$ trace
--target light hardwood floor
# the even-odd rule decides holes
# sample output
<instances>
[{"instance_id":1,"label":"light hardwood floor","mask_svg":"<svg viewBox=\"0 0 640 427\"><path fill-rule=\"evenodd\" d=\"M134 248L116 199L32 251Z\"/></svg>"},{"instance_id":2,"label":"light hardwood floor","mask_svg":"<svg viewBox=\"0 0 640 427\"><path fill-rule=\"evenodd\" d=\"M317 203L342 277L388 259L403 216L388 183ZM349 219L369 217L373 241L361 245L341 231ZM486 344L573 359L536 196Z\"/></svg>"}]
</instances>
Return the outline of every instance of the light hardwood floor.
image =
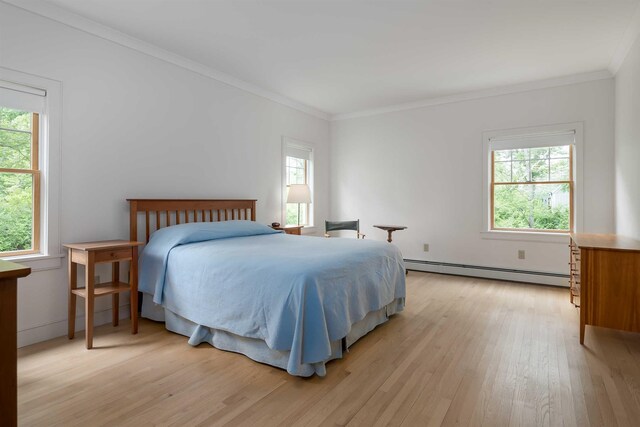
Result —
<instances>
[{"instance_id":1,"label":"light hardwood floor","mask_svg":"<svg viewBox=\"0 0 640 427\"><path fill-rule=\"evenodd\" d=\"M329 363L327 377L306 379L289 376L286 372L251 361L244 356L213 349L205 344L195 348L188 345L186 338L166 331L162 325L142 320L138 336L128 334L128 321L116 328L106 325L95 329L95 349L86 351L81 333L71 342L64 337L19 350L19 424L24 425L208 425L219 424L255 426L278 425L403 425L407 426L470 425L504 426L509 425L630 425L640 424L640 334L587 327L585 347L579 345L578 311L570 304L567 289L423 273L409 272L407 309L354 345L344 359Z\"/></svg>"}]
</instances>

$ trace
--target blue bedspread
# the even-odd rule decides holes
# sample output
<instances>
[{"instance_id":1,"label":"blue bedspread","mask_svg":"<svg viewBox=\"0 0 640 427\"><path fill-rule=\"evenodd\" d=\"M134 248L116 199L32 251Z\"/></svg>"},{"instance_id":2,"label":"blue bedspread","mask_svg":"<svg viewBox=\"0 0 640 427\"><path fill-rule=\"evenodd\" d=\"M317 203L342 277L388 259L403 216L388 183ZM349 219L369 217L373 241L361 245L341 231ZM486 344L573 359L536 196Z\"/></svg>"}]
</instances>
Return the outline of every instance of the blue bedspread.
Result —
<instances>
[{"instance_id":1,"label":"blue bedspread","mask_svg":"<svg viewBox=\"0 0 640 427\"><path fill-rule=\"evenodd\" d=\"M341 238L325 238L287 235L260 224L248 221L227 221L219 223L196 223L168 227L155 232L141 255L139 289L154 296L154 301L179 315L200 325L223 330L242 336L264 340L270 349L291 351L288 372L295 375L299 364L325 361L331 354L331 342L345 337L354 323L363 319L367 313L380 309L397 298L405 298L405 277L402 256L396 246L383 242Z\"/></svg>"}]
</instances>

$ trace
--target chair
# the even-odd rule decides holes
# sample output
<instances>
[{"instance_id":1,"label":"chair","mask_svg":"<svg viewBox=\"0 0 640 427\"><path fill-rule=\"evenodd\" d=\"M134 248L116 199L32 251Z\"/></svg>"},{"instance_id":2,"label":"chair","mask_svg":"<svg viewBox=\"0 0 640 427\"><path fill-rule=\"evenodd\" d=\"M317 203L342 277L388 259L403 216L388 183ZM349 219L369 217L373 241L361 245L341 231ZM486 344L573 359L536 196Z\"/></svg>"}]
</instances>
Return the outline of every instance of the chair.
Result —
<instances>
[{"instance_id":1,"label":"chair","mask_svg":"<svg viewBox=\"0 0 640 427\"><path fill-rule=\"evenodd\" d=\"M325 221L325 237L331 237L329 233L331 231L347 230L351 230L356 231L358 240L361 236L364 240L365 234L360 233L359 224L359 219L354 221Z\"/></svg>"}]
</instances>

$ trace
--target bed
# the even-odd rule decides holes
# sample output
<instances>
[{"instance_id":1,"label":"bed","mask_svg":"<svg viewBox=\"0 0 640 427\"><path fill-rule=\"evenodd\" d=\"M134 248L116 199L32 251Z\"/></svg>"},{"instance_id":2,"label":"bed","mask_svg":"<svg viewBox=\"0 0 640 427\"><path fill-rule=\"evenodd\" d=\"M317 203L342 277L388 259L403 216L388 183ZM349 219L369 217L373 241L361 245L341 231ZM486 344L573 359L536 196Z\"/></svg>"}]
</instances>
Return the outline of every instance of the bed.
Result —
<instances>
[{"instance_id":1,"label":"bed","mask_svg":"<svg viewBox=\"0 0 640 427\"><path fill-rule=\"evenodd\" d=\"M287 370L289 374L299 376L326 375L326 362L340 357L355 342L405 307L405 278L403 260L397 247L384 242L339 238L326 238L288 235L256 222L256 200L188 200L130 199L130 238L147 242L140 256L139 289L142 293L142 317L165 322L167 330L189 337L189 344L196 345L206 342L219 349L241 353L254 360Z\"/></svg>"}]
</instances>

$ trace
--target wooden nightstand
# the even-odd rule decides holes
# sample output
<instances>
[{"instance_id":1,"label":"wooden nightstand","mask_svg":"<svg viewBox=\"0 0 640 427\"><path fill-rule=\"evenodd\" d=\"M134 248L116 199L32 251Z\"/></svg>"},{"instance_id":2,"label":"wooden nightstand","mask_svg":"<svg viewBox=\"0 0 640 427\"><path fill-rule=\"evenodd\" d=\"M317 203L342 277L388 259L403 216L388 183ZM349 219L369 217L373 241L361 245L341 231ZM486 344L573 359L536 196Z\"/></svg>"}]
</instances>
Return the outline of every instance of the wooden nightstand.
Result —
<instances>
[{"instance_id":1,"label":"wooden nightstand","mask_svg":"<svg viewBox=\"0 0 640 427\"><path fill-rule=\"evenodd\" d=\"M131 333L136 335L138 328L137 310L138 306L137 278L138 260L138 248L142 243L133 241L117 240L104 241L68 244L63 245L69 250L68 258L69 278L68 330L68 338L73 340L75 331L76 295L85 298L85 323L86 345L87 349L91 349L93 345L93 323L94 299L99 296L112 295L112 320L113 326L117 326L119 317L119 294L126 291L130 291L131 322ZM99 263L112 263L112 281L107 283L94 284L95 265ZM120 261L130 261L130 284L119 282L119 265ZM77 288L77 264L85 265L85 288Z\"/></svg>"},{"instance_id":2,"label":"wooden nightstand","mask_svg":"<svg viewBox=\"0 0 640 427\"><path fill-rule=\"evenodd\" d=\"M301 230L304 226L291 225L287 225L287 226L272 227L273 229L278 230L283 230L286 234L297 235L301 235Z\"/></svg>"}]
</instances>

